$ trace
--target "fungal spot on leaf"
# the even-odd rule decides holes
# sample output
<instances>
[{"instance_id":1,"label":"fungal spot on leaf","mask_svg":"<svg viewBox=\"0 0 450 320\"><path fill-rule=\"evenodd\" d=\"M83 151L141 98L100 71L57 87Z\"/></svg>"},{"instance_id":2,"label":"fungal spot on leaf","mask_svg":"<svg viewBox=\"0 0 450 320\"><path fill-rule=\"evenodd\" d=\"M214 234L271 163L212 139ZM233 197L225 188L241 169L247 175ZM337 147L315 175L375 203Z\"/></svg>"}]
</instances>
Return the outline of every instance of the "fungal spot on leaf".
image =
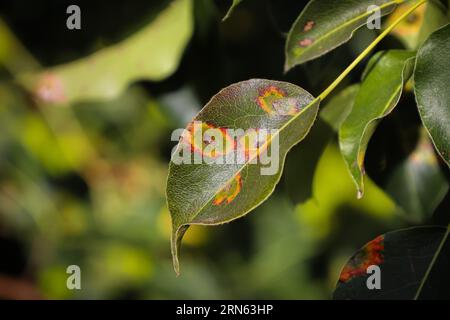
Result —
<instances>
[{"instance_id":1,"label":"fungal spot on leaf","mask_svg":"<svg viewBox=\"0 0 450 320\"><path fill-rule=\"evenodd\" d=\"M232 202L236 197L238 195L242 188L242 182L241 175L237 174L232 181L229 182L222 190L217 193L213 202L214 205L228 204Z\"/></svg>"},{"instance_id":2,"label":"fungal spot on leaf","mask_svg":"<svg viewBox=\"0 0 450 320\"><path fill-rule=\"evenodd\" d=\"M218 128L205 122L199 121L194 121L189 124L182 137L182 142L191 145L191 151L200 154L205 157L212 158L216 158L227 154L233 150L235 146L234 140L228 133L226 128Z\"/></svg>"},{"instance_id":3,"label":"fungal spot on leaf","mask_svg":"<svg viewBox=\"0 0 450 320\"><path fill-rule=\"evenodd\" d=\"M37 86L35 90L35 94L39 100L48 103L60 103L66 100L64 93L63 84L60 78L56 75L49 73L45 73L47 74L42 75L38 81Z\"/></svg>"},{"instance_id":4,"label":"fungal spot on leaf","mask_svg":"<svg viewBox=\"0 0 450 320\"><path fill-rule=\"evenodd\" d=\"M304 39L300 41L299 42L299 46L302 47L306 47L310 46L313 42L313 40L308 38L307 38L305 39Z\"/></svg>"},{"instance_id":5,"label":"fungal spot on leaf","mask_svg":"<svg viewBox=\"0 0 450 320\"><path fill-rule=\"evenodd\" d=\"M272 115L275 111L273 107L273 102L285 97L286 97L287 93L282 89L274 86L269 86L260 91L259 95L256 100L257 103L259 107L260 107L266 112Z\"/></svg>"},{"instance_id":6,"label":"fungal spot on leaf","mask_svg":"<svg viewBox=\"0 0 450 320\"><path fill-rule=\"evenodd\" d=\"M300 107L298 99L290 97L291 98L286 98L275 101L272 104L277 114L282 115L289 115L291 116L296 114L300 111L301 105Z\"/></svg>"},{"instance_id":7,"label":"fungal spot on leaf","mask_svg":"<svg viewBox=\"0 0 450 320\"><path fill-rule=\"evenodd\" d=\"M304 30L305 32L310 30L314 27L315 23L314 21L310 21L306 22L306 23L304 27Z\"/></svg>"},{"instance_id":8,"label":"fungal spot on leaf","mask_svg":"<svg viewBox=\"0 0 450 320\"><path fill-rule=\"evenodd\" d=\"M340 275L339 282L347 282L353 278L367 274L367 268L372 265L381 265L384 261L383 250L384 252L384 236L380 236L370 242L356 253L345 266Z\"/></svg>"},{"instance_id":9,"label":"fungal spot on leaf","mask_svg":"<svg viewBox=\"0 0 450 320\"><path fill-rule=\"evenodd\" d=\"M237 158L239 163L243 163L248 161L251 163L256 160L256 157L263 153L267 149L269 142L272 138L272 133L267 132L266 130L254 129L247 129L245 134L237 138Z\"/></svg>"}]
</instances>

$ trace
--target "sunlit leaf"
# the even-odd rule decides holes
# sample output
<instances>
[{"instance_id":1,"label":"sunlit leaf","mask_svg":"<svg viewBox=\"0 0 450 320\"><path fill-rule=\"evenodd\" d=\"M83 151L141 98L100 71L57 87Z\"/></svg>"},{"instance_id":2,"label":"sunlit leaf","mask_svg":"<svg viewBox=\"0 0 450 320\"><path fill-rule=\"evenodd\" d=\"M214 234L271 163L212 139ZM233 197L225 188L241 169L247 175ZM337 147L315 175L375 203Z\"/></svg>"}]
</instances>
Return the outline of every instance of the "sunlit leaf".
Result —
<instances>
[{"instance_id":1,"label":"sunlit leaf","mask_svg":"<svg viewBox=\"0 0 450 320\"><path fill-rule=\"evenodd\" d=\"M399 38L405 45L408 49L415 49L426 40L426 39L432 32L446 24L448 21L445 8L442 4L437 1L428 1L425 5L418 8L407 18L401 22L399 24L392 32L392 34ZM387 20L385 25L390 25L416 3L413 1L411 2L407 2L399 6Z\"/></svg>"},{"instance_id":2,"label":"sunlit leaf","mask_svg":"<svg viewBox=\"0 0 450 320\"><path fill-rule=\"evenodd\" d=\"M173 225L172 250L175 271L179 273L178 255L182 237L190 224L215 225L231 221L244 215L264 201L273 191L280 178L285 157L290 148L304 138L316 118L319 102L303 89L290 83L257 79L254 79L230 85L214 96L184 131L179 143L172 156L167 185L167 197ZM260 134L266 130L267 136L259 135L257 139L251 139L245 144L240 143L252 130ZM205 129L213 129L216 134L215 138L207 137ZM187 155L192 164L182 163L178 160ZM230 130L244 130L235 136ZM200 161L195 164L193 160L200 157ZM222 143L224 148L214 149ZM269 161L261 160L268 156ZM222 158L223 165L219 163Z\"/></svg>"},{"instance_id":3,"label":"sunlit leaf","mask_svg":"<svg viewBox=\"0 0 450 320\"><path fill-rule=\"evenodd\" d=\"M311 0L294 23L289 32L286 44L286 52L285 69L286 71L297 65L316 58L328 52L349 40L352 36L355 30L366 24L371 16L374 14L374 10L367 10L370 6L375 5L379 6L381 16L388 14L395 8L400 1L398 0L342 0L338 1L332 0Z\"/></svg>"},{"instance_id":4,"label":"sunlit leaf","mask_svg":"<svg viewBox=\"0 0 450 320\"><path fill-rule=\"evenodd\" d=\"M450 165L450 92L449 88L450 78L449 60L450 52L450 25L447 25L432 34L420 49L418 53L414 75L415 84L414 89L419 112L423 123L430 135L438 152L447 164Z\"/></svg>"},{"instance_id":5,"label":"sunlit leaf","mask_svg":"<svg viewBox=\"0 0 450 320\"><path fill-rule=\"evenodd\" d=\"M322 109L316 123L302 143L294 147L286 161L285 178L288 193L291 199L296 203L301 203L310 198L313 194L312 190L313 178L320 158L334 134L339 128L350 112L353 105L354 100L359 89L359 85L355 84L344 89L327 103Z\"/></svg>"},{"instance_id":6,"label":"sunlit leaf","mask_svg":"<svg viewBox=\"0 0 450 320\"><path fill-rule=\"evenodd\" d=\"M432 280L427 273L430 266L437 268L450 262L448 255L441 254L439 265L432 258L442 252L440 245L445 234L445 228L439 227L417 227L413 228L389 232L376 238L368 243L361 249L355 253L342 270L334 295L334 299L414 299L418 293L420 298L439 298L436 296L444 287L448 288L448 284ZM377 284L375 277L378 271L373 271L373 266L379 267L379 288L371 286ZM425 285L418 292L422 281Z\"/></svg>"},{"instance_id":7,"label":"sunlit leaf","mask_svg":"<svg viewBox=\"0 0 450 320\"><path fill-rule=\"evenodd\" d=\"M130 82L142 79L156 81L163 80L172 74L177 68L186 45L191 36L193 28L192 15L192 0L175 0L148 25L138 32L122 42L99 51L83 59L45 70L37 74L27 74L19 77L20 81L40 100L47 103L69 103L80 100L109 99L116 97L127 87Z\"/></svg>"},{"instance_id":8,"label":"sunlit leaf","mask_svg":"<svg viewBox=\"0 0 450 320\"><path fill-rule=\"evenodd\" d=\"M362 197L364 190L364 158L368 143L374 131L379 120L391 112L397 104L400 98L404 84L412 73L413 69L414 53L400 50L392 50L375 55L372 59L374 61L368 65L373 66L364 79L351 112L340 128L339 135L340 148L350 173L358 189L358 198Z\"/></svg>"}]
</instances>

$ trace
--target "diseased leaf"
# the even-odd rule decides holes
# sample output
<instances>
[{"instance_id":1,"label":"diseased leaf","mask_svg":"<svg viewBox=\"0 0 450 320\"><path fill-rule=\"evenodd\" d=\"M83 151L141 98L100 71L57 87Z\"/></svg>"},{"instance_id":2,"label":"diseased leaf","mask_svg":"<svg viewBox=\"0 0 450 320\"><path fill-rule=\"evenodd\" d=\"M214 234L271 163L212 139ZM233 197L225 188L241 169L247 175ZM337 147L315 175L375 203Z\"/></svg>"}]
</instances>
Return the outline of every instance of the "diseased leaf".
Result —
<instances>
[{"instance_id":1,"label":"diseased leaf","mask_svg":"<svg viewBox=\"0 0 450 320\"><path fill-rule=\"evenodd\" d=\"M223 18L222 21L224 21L228 19L230 17L237 5L238 5L244 0L232 0L232 3L229 9L226 14Z\"/></svg>"},{"instance_id":2,"label":"diseased leaf","mask_svg":"<svg viewBox=\"0 0 450 320\"><path fill-rule=\"evenodd\" d=\"M357 187L358 193L358 198L362 197L364 192L364 158L368 143L374 131L379 120L391 112L397 104L400 98L404 84L412 73L413 67L414 53L400 50L391 50L374 56L368 67L374 66L367 72L355 101L352 111L342 125L339 132L339 141L341 152L351 175Z\"/></svg>"},{"instance_id":3,"label":"diseased leaf","mask_svg":"<svg viewBox=\"0 0 450 320\"><path fill-rule=\"evenodd\" d=\"M291 151L289 156L286 161L285 180L289 197L296 203L300 203L305 201L312 197L312 190L313 178L320 158L334 134L339 128L350 112L353 105L354 100L359 89L359 84L355 84L343 89L340 93L335 96L323 107L315 124L308 135L301 144L296 145Z\"/></svg>"},{"instance_id":4,"label":"diseased leaf","mask_svg":"<svg viewBox=\"0 0 450 320\"><path fill-rule=\"evenodd\" d=\"M431 267L435 268L450 263L450 256L442 253L440 245L445 235L445 228L439 227L418 227L385 233L366 244L363 248L356 252L344 267L340 275L334 295L334 299L414 299L418 293L422 281L424 281L421 298L437 298L435 293L442 292L443 285L448 289L448 284L437 281L431 281L427 274L427 270ZM370 290L368 284L375 284L375 272L369 266L379 266L379 288ZM438 265L434 263L433 257L438 254L441 259Z\"/></svg>"},{"instance_id":5,"label":"diseased leaf","mask_svg":"<svg viewBox=\"0 0 450 320\"><path fill-rule=\"evenodd\" d=\"M426 3L426 4L418 8L406 19L399 23L397 27L391 33L401 40L408 49L417 49L418 46L426 40L426 39L432 32L446 24L448 20L445 7L440 2L431 0ZM400 5L388 18L385 25L390 25L416 3L412 1Z\"/></svg>"},{"instance_id":6,"label":"diseased leaf","mask_svg":"<svg viewBox=\"0 0 450 320\"><path fill-rule=\"evenodd\" d=\"M111 99L118 96L131 82L142 79L155 81L159 81L169 76L176 70L186 45L191 36L193 28L192 15L192 0L175 0L148 25L138 32L122 42L99 51L85 58L66 64L48 69L38 73L26 74L19 77L19 81L41 101L48 103L69 103L80 100Z\"/></svg>"},{"instance_id":7,"label":"diseased leaf","mask_svg":"<svg viewBox=\"0 0 450 320\"><path fill-rule=\"evenodd\" d=\"M167 189L168 206L171 214L173 231L172 240L172 252L175 272L179 272L178 255L182 237L190 224L211 225L221 224L243 216L264 201L273 191L280 178L285 157L290 148L304 138L315 120L318 110L319 100L314 98L300 87L284 82L255 79L234 84L224 89L214 96L187 127L183 134L170 162ZM267 136L259 135L242 145L252 128L254 133L261 133L269 131ZM208 133L203 129L213 129L217 136L212 139L212 133ZM182 164L180 157L190 158ZM200 159L194 164L188 163L196 158ZM220 145L224 147L217 150L213 148ZM218 159L223 159L223 164L218 163Z\"/></svg>"},{"instance_id":8,"label":"diseased leaf","mask_svg":"<svg viewBox=\"0 0 450 320\"><path fill-rule=\"evenodd\" d=\"M449 88L450 78L449 58L450 54L450 25L448 24L431 35L418 52L414 74L414 90L420 116L425 127L430 135L437 150L440 155L449 166L450 164L450 92Z\"/></svg>"},{"instance_id":9,"label":"diseased leaf","mask_svg":"<svg viewBox=\"0 0 450 320\"><path fill-rule=\"evenodd\" d=\"M400 1L398 0L342 0L338 1L332 0L311 0L294 23L289 32L286 44L285 72L293 67L323 55L351 39L354 31L367 23L369 18L374 14L374 10L367 10L370 6L375 5L379 6L381 16L388 14L395 8Z\"/></svg>"},{"instance_id":10,"label":"diseased leaf","mask_svg":"<svg viewBox=\"0 0 450 320\"><path fill-rule=\"evenodd\" d=\"M440 169L437 157L434 152L432 143L423 129L421 136L415 149L408 157L395 168L393 174L388 179L385 189L386 191L402 209L407 218L415 222L422 222L430 218L432 214L439 204L443 199L448 191L449 187L444 175Z\"/></svg>"}]
</instances>

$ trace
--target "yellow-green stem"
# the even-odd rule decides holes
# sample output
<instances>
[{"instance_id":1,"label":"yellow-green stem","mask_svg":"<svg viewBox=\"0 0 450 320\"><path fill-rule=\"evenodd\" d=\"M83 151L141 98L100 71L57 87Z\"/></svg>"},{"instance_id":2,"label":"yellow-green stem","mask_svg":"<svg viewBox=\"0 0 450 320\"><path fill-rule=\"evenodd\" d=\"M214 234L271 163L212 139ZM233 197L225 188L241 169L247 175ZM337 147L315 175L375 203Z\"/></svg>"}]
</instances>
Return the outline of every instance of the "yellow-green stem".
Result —
<instances>
[{"instance_id":1,"label":"yellow-green stem","mask_svg":"<svg viewBox=\"0 0 450 320\"><path fill-rule=\"evenodd\" d=\"M364 51L349 65L331 85L321 93L318 97L321 101L327 97L340 83L376 46L380 41L384 38L402 21L420 6L429 0L421 0L413 6L395 21L384 30Z\"/></svg>"}]
</instances>

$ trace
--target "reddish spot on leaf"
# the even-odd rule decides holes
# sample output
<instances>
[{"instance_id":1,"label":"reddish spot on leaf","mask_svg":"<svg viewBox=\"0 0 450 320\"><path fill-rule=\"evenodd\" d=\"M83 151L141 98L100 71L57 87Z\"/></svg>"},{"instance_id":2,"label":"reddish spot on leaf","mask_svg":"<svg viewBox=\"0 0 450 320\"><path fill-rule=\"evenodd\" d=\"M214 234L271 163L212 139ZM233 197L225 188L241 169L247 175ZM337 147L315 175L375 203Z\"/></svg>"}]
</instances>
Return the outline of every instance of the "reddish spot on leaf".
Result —
<instances>
[{"instance_id":1,"label":"reddish spot on leaf","mask_svg":"<svg viewBox=\"0 0 450 320\"><path fill-rule=\"evenodd\" d=\"M259 95L256 100L258 106L268 113L274 113L274 110L272 104L273 101L282 98L286 97L287 93L282 89L274 86L270 86L260 91Z\"/></svg>"},{"instance_id":2,"label":"reddish spot on leaf","mask_svg":"<svg viewBox=\"0 0 450 320\"><path fill-rule=\"evenodd\" d=\"M49 73L45 73L47 74L42 75L37 84L35 91L36 96L43 102L52 103L58 103L65 102L66 98L64 93L63 84L61 80L57 75Z\"/></svg>"},{"instance_id":3,"label":"reddish spot on leaf","mask_svg":"<svg viewBox=\"0 0 450 320\"><path fill-rule=\"evenodd\" d=\"M299 42L299 46L304 47L310 46L313 42L313 40L308 38L305 39L300 41Z\"/></svg>"},{"instance_id":4,"label":"reddish spot on leaf","mask_svg":"<svg viewBox=\"0 0 450 320\"><path fill-rule=\"evenodd\" d=\"M346 265L342 271L339 280L341 282L346 282L353 278L358 276L365 275L369 266L374 265L381 265L384 261L383 253L384 249L384 236L380 236L370 242L363 248L356 253L350 260Z\"/></svg>"},{"instance_id":5,"label":"reddish spot on leaf","mask_svg":"<svg viewBox=\"0 0 450 320\"><path fill-rule=\"evenodd\" d=\"M310 30L314 27L315 23L314 21L310 21L306 22L306 23L304 27L304 30L305 32Z\"/></svg>"},{"instance_id":6,"label":"reddish spot on leaf","mask_svg":"<svg viewBox=\"0 0 450 320\"><path fill-rule=\"evenodd\" d=\"M195 152L205 157L216 158L229 153L235 148L235 143L233 138L228 133L226 128L218 128L205 122L191 122L188 126L182 137L182 142L190 144L191 148L191 152ZM217 147L207 147L214 143ZM215 140L221 138L221 142Z\"/></svg>"},{"instance_id":7,"label":"reddish spot on leaf","mask_svg":"<svg viewBox=\"0 0 450 320\"><path fill-rule=\"evenodd\" d=\"M227 184L215 197L213 201L214 206L215 205L228 204L232 202L236 197L238 195L242 188L242 182L241 175L237 174L232 181Z\"/></svg>"}]
</instances>

